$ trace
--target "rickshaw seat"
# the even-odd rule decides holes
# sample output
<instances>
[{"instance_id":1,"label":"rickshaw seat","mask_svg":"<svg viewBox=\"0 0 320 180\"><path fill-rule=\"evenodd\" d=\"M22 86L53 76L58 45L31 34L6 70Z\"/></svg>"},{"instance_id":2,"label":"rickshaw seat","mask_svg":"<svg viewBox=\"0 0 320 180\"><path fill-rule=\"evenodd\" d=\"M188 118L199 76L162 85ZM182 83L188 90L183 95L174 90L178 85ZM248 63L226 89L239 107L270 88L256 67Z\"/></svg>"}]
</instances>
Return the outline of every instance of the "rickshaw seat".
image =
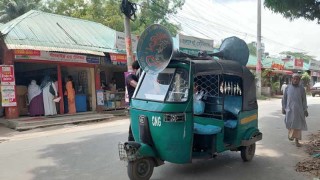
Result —
<instances>
[{"instance_id":1,"label":"rickshaw seat","mask_svg":"<svg viewBox=\"0 0 320 180\"><path fill-rule=\"evenodd\" d=\"M224 109L228 112L232 113L234 116L238 116L239 113L242 108L242 97L240 96L225 96L224 99ZM228 119L224 122L224 126L231 129L236 128L237 124L238 124L238 120L236 118L234 119Z\"/></svg>"},{"instance_id":2,"label":"rickshaw seat","mask_svg":"<svg viewBox=\"0 0 320 180\"><path fill-rule=\"evenodd\" d=\"M230 121L230 119L225 121L224 120L224 125L225 127L233 129L234 128L237 126L237 122L239 121L231 119Z\"/></svg>"},{"instance_id":3,"label":"rickshaw seat","mask_svg":"<svg viewBox=\"0 0 320 180\"><path fill-rule=\"evenodd\" d=\"M242 108L242 96L225 96L224 99L224 109L227 111L232 113L232 114L237 116Z\"/></svg>"},{"instance_id":4,"label":"rickshaw seat","mask_svg":"<svg viewBox=\"0 0 320 180\"><path fill-rule=\"evenodd\" d=\"M212 125L204 125L196 123L194 123L194 132L195 134L206 135L211 135L216 134L221 132L221 127L216 126Z\"/></svg>"}]
</instances>

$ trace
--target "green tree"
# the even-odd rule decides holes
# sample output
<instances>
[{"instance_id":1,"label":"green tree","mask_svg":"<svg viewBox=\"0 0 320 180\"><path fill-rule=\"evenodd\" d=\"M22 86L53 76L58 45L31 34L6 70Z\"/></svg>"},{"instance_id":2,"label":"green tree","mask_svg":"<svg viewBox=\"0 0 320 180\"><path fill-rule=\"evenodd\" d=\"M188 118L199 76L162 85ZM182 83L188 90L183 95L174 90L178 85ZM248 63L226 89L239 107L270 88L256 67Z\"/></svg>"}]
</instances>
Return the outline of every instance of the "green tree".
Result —
<instances>
[{"instance_id":1,"label":"green tree","mask_svg":"<svg viewBox=\"0 0 320 180\"><path fill-rule=\"evenodd\" d=\"M304 18L308 20L317 20L318 23L320 23L320 1L318 0L265 0L264 2L264 6L268 8L273 12L282 14L285 18L289 18L291 20L299 18Z\"/></svg>"},{"instance_id":2,"label":"green tree","mask_svg":"<svg viewBox=\"0 0 320 180\"><path fill-rule=\"evenodd\" d=\"M302 52L298 52L284 51L285 52L281 52L280 54L288 56L292 56L296 58L299 58L304 60L304 62L309 63L310 61L311 60L315 58L314 56L307 55L307 53Z\"/></svg>"},{"instance_id":3,"label":"green tree","mask_svg":"<svg viewBox=\"0 0 320 180\"><path fill-rule=\"evenodd\" d=\"M124 31L123 15L120 11L120 7L121 1L117 0L49 0L43 2L43 6L42 8L44 11L59 14L93 21L101 23L109 27L118 31ZM138 10L136 13L137 19L131 23L131 28L132 32L140 34L146 27L154 23L158 23L163 25L168 28L170 32L172 32L174 36L179 29L179 26L171 23L168 20L168 16L171 14L175 14L179 8L181 8L184 3L184 0L140 0L134 0L138 4Z\"/></svg>"},{"instance_id":4,"label":"green tree","mask_svg":"<svg viewBox=\"0 0 320 180\"><path fill-rule=\"evenodd\" d=\"M303 83L304 87L308 88L307 89L308 92L310 89L310 82L311 78L309 74L307 73L309 72L304 72L301 77L301 79Z\"/></svg>"},{"instance_id":5,"label":"green tree","mask_svg":"<svg viewBox=\"0 0 320 180\"><path fill-rule=\"evenodd\" d=\"M257 54L257 49L255 44L257 43L253 42L250 42L252 43L247 44L249 49L249 53L252 55L256 56Z\"/></svg>"},{"instance_id":6,"label":"green tree","mask_svg":"<svg viewBox=\"0 0 320 180\"><path fill-rule=\"evenodd\" d=\"M38 5L41 0L2 0L0 3L0 22L5 23L29 11L30 10L39 8L38 7Z\"/></svg>"}]
</instances>

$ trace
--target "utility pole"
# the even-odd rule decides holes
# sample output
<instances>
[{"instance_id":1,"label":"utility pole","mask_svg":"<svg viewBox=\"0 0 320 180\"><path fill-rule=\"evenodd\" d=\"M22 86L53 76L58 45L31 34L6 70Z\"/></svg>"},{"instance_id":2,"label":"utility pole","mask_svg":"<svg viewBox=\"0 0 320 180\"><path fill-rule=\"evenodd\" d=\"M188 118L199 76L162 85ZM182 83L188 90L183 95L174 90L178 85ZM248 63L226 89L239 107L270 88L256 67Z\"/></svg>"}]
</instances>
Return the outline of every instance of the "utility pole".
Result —
<instances>
[{"instance_id":1,"label":"utility pole","mask_svg":"<svg viewBox=\"0 0 320 180\"><path fill-rule=\"evenodd\" d=\"M132 61L133 63L132 56L132 48L131 35L130 18L129 20L131 10L132 10L130 5L128 4L131 3L127 0L123 0L122 3L122 12L123 12L125 16L124 15L124 20L125 38L126 49L127 61L127 66L128 72L132 72Z\"/></svg>"},{"instance_id":2,"label":"utility pole","mask_svg":"<svg viewBox=\"0 0 320 180\"><path fill-rule=\"evenodd\" d=\"M130 20L129 18L125 16L124 19L125 36L126 51L127 59L127 66L128 72L132 72L132 66L131 66L133 61L132 58L132 50L131 33Z\"/></svg>"},{"instance_id":3,"label":"utility pole","mask_svg":"<svg viewBox=\"0 0 320 180\"><path fill-rule=\"evenodd\" d=\"M260 97L261 95L261 61L262 57L261 40L261 0L258 0L257 11L257 57L256 72L256 76L257 80L256 85L256 93L257 97Z\"/></svg>"}]
</instances>

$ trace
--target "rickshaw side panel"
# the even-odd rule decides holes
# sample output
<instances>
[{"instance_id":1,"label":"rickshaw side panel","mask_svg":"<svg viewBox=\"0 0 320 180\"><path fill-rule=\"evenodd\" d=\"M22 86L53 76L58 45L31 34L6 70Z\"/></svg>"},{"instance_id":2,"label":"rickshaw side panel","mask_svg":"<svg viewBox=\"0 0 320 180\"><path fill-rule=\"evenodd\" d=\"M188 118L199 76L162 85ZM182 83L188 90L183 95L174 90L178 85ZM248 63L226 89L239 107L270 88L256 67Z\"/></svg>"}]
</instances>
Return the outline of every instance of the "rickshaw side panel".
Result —
<instances>
[{"instance_id":1,"label":"rickshaw side panel","mask_svg":"<svg viewBox=\"0 0 320 180\"><path fill-rule=\"evenodd\" d=\"M192 138L193 140L192 132L193 128L192 113L184 113L185 117L185 121L181 122L168 122L164 120L164 114L168 114L173 113L182 112L186 109L185 105L180 107L179 104L166 104L161 110L161 103L143 101L138 104L141 109L132 108L130 111L131 125L133 134L136 142L143 143L140 137L141 130L139 126L139 117L142 115L148 118L148 123L153 142L151 146L158 158L164 161L181 164L191 162L192 146ZM150 111L156 107L158 111ZM142 109L147 109L148 111L141 110Z\"/></svg>"},{"instance_id":2,"label":"rickshaw side panel","mask_svg":"<svg viewBox=\"0 0 320 180\"><path fill-rule=\"evenodd\" d=\"M221 152L225 151L224 138L224 121L219 119L203 117L198 116L194 116L194 123L198 123L204 125L210 125L217 126L221 128L221 132L216 134L215 135L216 140L214 141L216 142L215 147L217 152Z\"/></svg>"},{"instance_id":3,"label":"rickshaw side panel","mask_svg":"<svg viewBox=\"0 0 320 180\"><path fill-rule=\"evenodd\" d=\"M236 145L239 146L241 146L241 142L242 140L246 140L251 137L246 137L249 131L259 131L258 128L258 111L256 108L255 110L247 111L240 112L239 117L239 123L238 130L237 141Z\"/></svg>"}]
</instances>

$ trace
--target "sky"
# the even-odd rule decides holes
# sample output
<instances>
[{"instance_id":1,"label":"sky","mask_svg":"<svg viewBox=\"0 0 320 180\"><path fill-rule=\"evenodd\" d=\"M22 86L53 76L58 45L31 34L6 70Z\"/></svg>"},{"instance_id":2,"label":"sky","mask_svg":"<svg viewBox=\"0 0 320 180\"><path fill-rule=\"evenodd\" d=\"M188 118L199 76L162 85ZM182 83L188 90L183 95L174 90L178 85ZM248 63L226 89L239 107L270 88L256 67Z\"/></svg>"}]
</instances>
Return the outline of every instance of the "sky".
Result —
<instances>
[{"instance_id":1,"label":"sky","mask_svg":"<svg viewBox=\"0 0 320 180\"><path fill-rule=\"evenodd\" d=\"M187 0L181 10L180 9L176 15L169 16L171 20L180 24L182 28L182 34L187 35L210 39L213 39L215 44L220 44L223 39L232 36L236 36L244 40L248 43L255 41L257 41L257 0ZM280 14L275 14L263 6L263 0L262 1L262 16L261 27L262 43L264 43L265 51L272 55L276 56L281 52L285 51L304 52L320 60L320 23L319 25L314 21L309 21L302 19L297 19L293 21L286 19Z\"/></svg>"}]
</instances>

